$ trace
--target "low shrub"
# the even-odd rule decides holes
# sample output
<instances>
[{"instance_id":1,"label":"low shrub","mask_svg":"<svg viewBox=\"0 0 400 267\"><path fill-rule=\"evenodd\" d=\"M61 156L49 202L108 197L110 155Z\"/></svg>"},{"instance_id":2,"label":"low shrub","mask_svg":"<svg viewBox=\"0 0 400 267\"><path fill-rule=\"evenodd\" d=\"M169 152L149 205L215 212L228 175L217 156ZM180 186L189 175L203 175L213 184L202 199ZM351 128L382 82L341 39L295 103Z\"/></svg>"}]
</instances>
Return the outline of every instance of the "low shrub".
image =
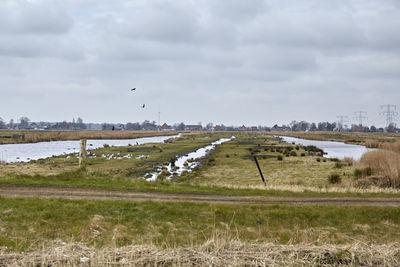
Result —
<instances>
[{"instance_id":1,"label":"low shrub","mask_svg":"<svg viewBox=\"0 0 400 267\"><path fill-rule=\"evenodd\" d=\"M343 164L340 162L335 162L335 164L334 168L337 168L338 169L343 167Z\"/></svg>"},{"instance_id":2,"label":"low shrub","mask_svg":"<svg viewBox=\"0 0 400 267\"><path fill-rule=\"evenodd\" d=\"M296 157L297 155L298 154L294 151L291 151L290 156L292 156Z\"/></svg>"},{"instance_id":3,"label":"low shrub","mask_svg":"<svg viewBox=\"0 0 400 267\"><path fill-rule=\"evenodd\" d=\"M211 166L215 166L216 164L215 158L211 157L212 158L208 158L206 161L207 165Z\"/></svg>"},{"instance_id":4,"label":"low shrub","mask_svg":"<svg viewBox=\"0 0 400 267\"><path fill-rule=\"evenodd\" d=\"M319 153L323 153L323 150L315 146L311 145L304 147L305 150L309 152Z\"/></svg>"},{"instance_id":5,"label":"low shrub","mask_svg":"<svg viewBox=\"0 0 400 267\"><path fill-rule=\"evenodd\" d=\"M353 158L345 157L341 162L346 165L348 166L352 166L354 164L354 160Z\"/></svg>"},{"instance_id":6,"label":"low shrub","mask_svg":"<svg viewBox=\"0 0 400 267\"><path fill-rule=\"evenodd\" d=\"M283 159L282 155L278 155L277 158L277 160L282 161Z\"/></svg>"},{"instance_id":7,"label":"low shrub","mask_svg":"<svg viewBox=\"0 0 400 267\"><path fill-rule=\"evenodd\" d=\"M301 157L305 157L307 155L304 153L305 152L301 153Z\"/></svg>"},{"instance_id":8,"label":"low shrub","mask_svg":"<svg viewBox=\"0 0 400 267\"><path fill-rule=\"evenodd\" d=\"M339 174L335 173L331 174L328 177L328 182L331 184L337 184L341 183L341 178Z\"/></svg>"},{"instance_id":9,"label":"low shrub","mask_svg":"<svg viewBox=\"0 0 400 267\"><path fill-rule=\"evenodd\" d=\"M356 178L360 178L367 177L372 175L372 169L368 167L369 168L359 169L355 169L354 171L354 175Z\"/></svg>"}]
</instances>

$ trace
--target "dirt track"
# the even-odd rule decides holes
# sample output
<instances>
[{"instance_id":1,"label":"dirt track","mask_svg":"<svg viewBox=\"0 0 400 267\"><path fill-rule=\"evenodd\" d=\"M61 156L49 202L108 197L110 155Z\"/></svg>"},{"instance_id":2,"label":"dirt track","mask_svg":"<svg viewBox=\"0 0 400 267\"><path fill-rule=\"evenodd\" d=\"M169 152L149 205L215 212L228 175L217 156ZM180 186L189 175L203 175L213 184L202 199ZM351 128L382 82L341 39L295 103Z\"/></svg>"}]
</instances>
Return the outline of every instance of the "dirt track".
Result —
<instances>
[{"instance_id":1,"label":"dirt track","mask_svg":"<svg viewBox=\"0 0 400 267\"><path fill-rule=\"evenodd\" d=\"M108 190L88 188L46 187L27 186L0 185L0 196L7 197L28 197L51 198L80 199L105 200L151 201L178 201L197 202L216 203L239 204L262 204L266 205L277 204L300 205L345 205L368 206L385 206L400 207L400 197L341 197L319 196L314 197L304 196L231 196L208 194L182 193L147 192L129 191Z\"/></svg>"}]
</instances>

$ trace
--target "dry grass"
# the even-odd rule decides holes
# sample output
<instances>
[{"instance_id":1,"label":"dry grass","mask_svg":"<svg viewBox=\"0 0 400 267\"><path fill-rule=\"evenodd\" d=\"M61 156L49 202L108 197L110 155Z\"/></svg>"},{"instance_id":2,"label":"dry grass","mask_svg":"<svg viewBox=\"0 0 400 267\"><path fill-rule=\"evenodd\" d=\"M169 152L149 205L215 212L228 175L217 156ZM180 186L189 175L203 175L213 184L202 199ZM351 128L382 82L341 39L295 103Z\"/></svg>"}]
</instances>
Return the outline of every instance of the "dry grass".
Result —
<instances>
[{"instance_id":1,"label":"dry grass","mask_svg":"<svg viewBox=\"0 0 400 267\"><path fill-rule=\"evenodd\" d=\"M360 160L358 166L362 168L370 168L372 171L374 176L380 178L382 186L387 186L395 188L400 188L400 154L393 151L385 150L376 150L364 154Z\"/></svg>"},{"instance_id":2,"label":"dry grass","mask_svg":"<svg viewBox=\"0 0 400 267\"><path fill-rule=\"evenodd\" d=\"M365 144L366 147L371 148L379 148L379 147L381 144L382 143L374 139L366 139Z\"/></svg>"},{"instance_id":3,"label":"dry grass","mask_svg":"<svg viewBox=\"0 0 400 267\"><path fill-rule=\"evenodd\" d=\"M12 253L0 249L0 266L7 266L140 266L169 266L173 265L184 266L339 266L398 266L400 262L400 243L385 245L372 245L356 242L345 245L326 245L318 246L305 244L301 245L278 245L270 243L258 244L250 244L237 241L223 242L211 239L199 247L162 249L149 245L136 245L117 248L109 248L99 249L88 247L80 243L67 243L58 241L43 249L24 254Z\"/></svg>"},{"instance_id":4,"label":"dry grass","mask_svg":"<svg viewBox=\"0 0 400 267\"><path fill-rule=\"evenodd\" d=\"M372 185L366 188L354 187L351 182L343 183L340 185L309 186L299 185L282 185L270 184L264 185L261 183L258 185L247 184L237 185L230 183L223 182L219 182L215 183L210 181L200 184L203 186L210 186L208 187L216 186L228 188L233 189L250 189L273 190L279 191L302 192L307 192L330 193L376 193L395 194L399 194L400 190L396 188L384 188L377 186Z\"/></svg>"},{"instance_id":5,"label":"dry grass","mask_svg":"<svg viewBox=\"0 0 400 267\"><path fill-rule=\"evenodd\" d=\"M392 151L395 152L400 153L400 139L397 139L395 142L391 143L381 143L379 147L380 148L386 150Z\"/></svg>"}]
</instances>

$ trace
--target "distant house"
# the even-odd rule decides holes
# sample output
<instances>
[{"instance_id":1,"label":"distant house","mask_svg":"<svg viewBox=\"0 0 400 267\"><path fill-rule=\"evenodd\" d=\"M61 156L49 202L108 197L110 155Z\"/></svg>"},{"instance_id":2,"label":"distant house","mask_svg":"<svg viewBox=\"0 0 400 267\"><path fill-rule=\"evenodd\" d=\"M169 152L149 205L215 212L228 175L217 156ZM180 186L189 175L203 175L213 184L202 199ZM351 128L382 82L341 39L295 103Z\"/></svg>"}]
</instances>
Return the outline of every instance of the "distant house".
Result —
<instances>
[{"instance_id":1,"label":"distant house","mask_svg":"<svg viewBox=\"0 0 400 267\"><path fill-rule=\"evenodd\" d=\"M254 126L252 126L251 129L251 131L258 131L258 127Z\"/></svg>"},{"instance_id":2,"label":"distant house","mask_svg":"<svg viewBox=\"0 0 400 267\"><path fill-rule=\"evenodd\" d=\"M161 126L161 130L165 131L170 130L171 130L172 127L169 125L165 123Z\"/></svg>"},{"instance_id":3,"label":"distant house","mask_svg":"<svg viewBox=\"0 0 400 267\"><path fill-rule=\"evenodd\" d=\"M238 130L241 131L246 131L247 130L246 126L243 125L239 127Z\"/></svg>"},{"instance_id":4,"label":"distant house","mask_svg":"<svg viewBox=\"0 0 400 267\"><path fill-rule=\"evenodd\" d=\"M29 129L38 130L40 128L38 124L34 122L33 122L29 124Z\"/></svg>"},{"instance_id":5,"label":"distant house","mask_svg":"<svg viewBox=\"0 0 400 267\"><path fill-rule=\"evenodd\" d=\"M115 130L125 130L125 125L123 124L115 124L114 127Z\"/></svg>"}]
</instances>

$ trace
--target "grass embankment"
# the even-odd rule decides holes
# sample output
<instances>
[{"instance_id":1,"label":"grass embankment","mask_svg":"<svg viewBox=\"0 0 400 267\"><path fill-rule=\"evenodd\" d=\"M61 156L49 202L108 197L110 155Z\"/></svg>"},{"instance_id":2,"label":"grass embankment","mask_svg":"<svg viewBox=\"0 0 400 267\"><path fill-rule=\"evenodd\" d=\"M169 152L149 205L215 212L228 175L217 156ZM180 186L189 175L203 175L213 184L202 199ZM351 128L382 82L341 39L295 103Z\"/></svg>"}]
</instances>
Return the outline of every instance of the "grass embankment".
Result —
<instances>
[{"instance_id":1,"label":"grass embankment","mask_svg":"<svg viewBox=\"0 0 400 267\"><path fill-rule=\"evenodd\" d=\"M302 206L291 206L277 205L273 206L181 203L171 202L167 203L149 202L134 203L123 201L100 201L41 199L14 199L0 198L0 245L16 251L33 250L51 240L59 239L74 242L81 242L95 247L122 246L134 244L152 244L163 247L190 247L202 244L208 240L223 242L234 240L253 243L271 242L277 244L349 244L357 241L372 244L388 244L400 240L400 208L368 207Z\"/></svg>"},{"instance_id":2,"label":"grass embankment","mask_svg":"<svg viewBox=\"0 0 400 267\"><path fill-rule=\"evenodd\" d=\"M22 130L18 131L12 130L0 130L0 144L25 143L32 143L50 141L78 140L81 139L131 139L135 138L156 136L173 135L178 133L174 131L104 131L88 130L74 131L70 130L56 131L38 131L34 130L26 131Z\"/></svg>"}]
</instances>

